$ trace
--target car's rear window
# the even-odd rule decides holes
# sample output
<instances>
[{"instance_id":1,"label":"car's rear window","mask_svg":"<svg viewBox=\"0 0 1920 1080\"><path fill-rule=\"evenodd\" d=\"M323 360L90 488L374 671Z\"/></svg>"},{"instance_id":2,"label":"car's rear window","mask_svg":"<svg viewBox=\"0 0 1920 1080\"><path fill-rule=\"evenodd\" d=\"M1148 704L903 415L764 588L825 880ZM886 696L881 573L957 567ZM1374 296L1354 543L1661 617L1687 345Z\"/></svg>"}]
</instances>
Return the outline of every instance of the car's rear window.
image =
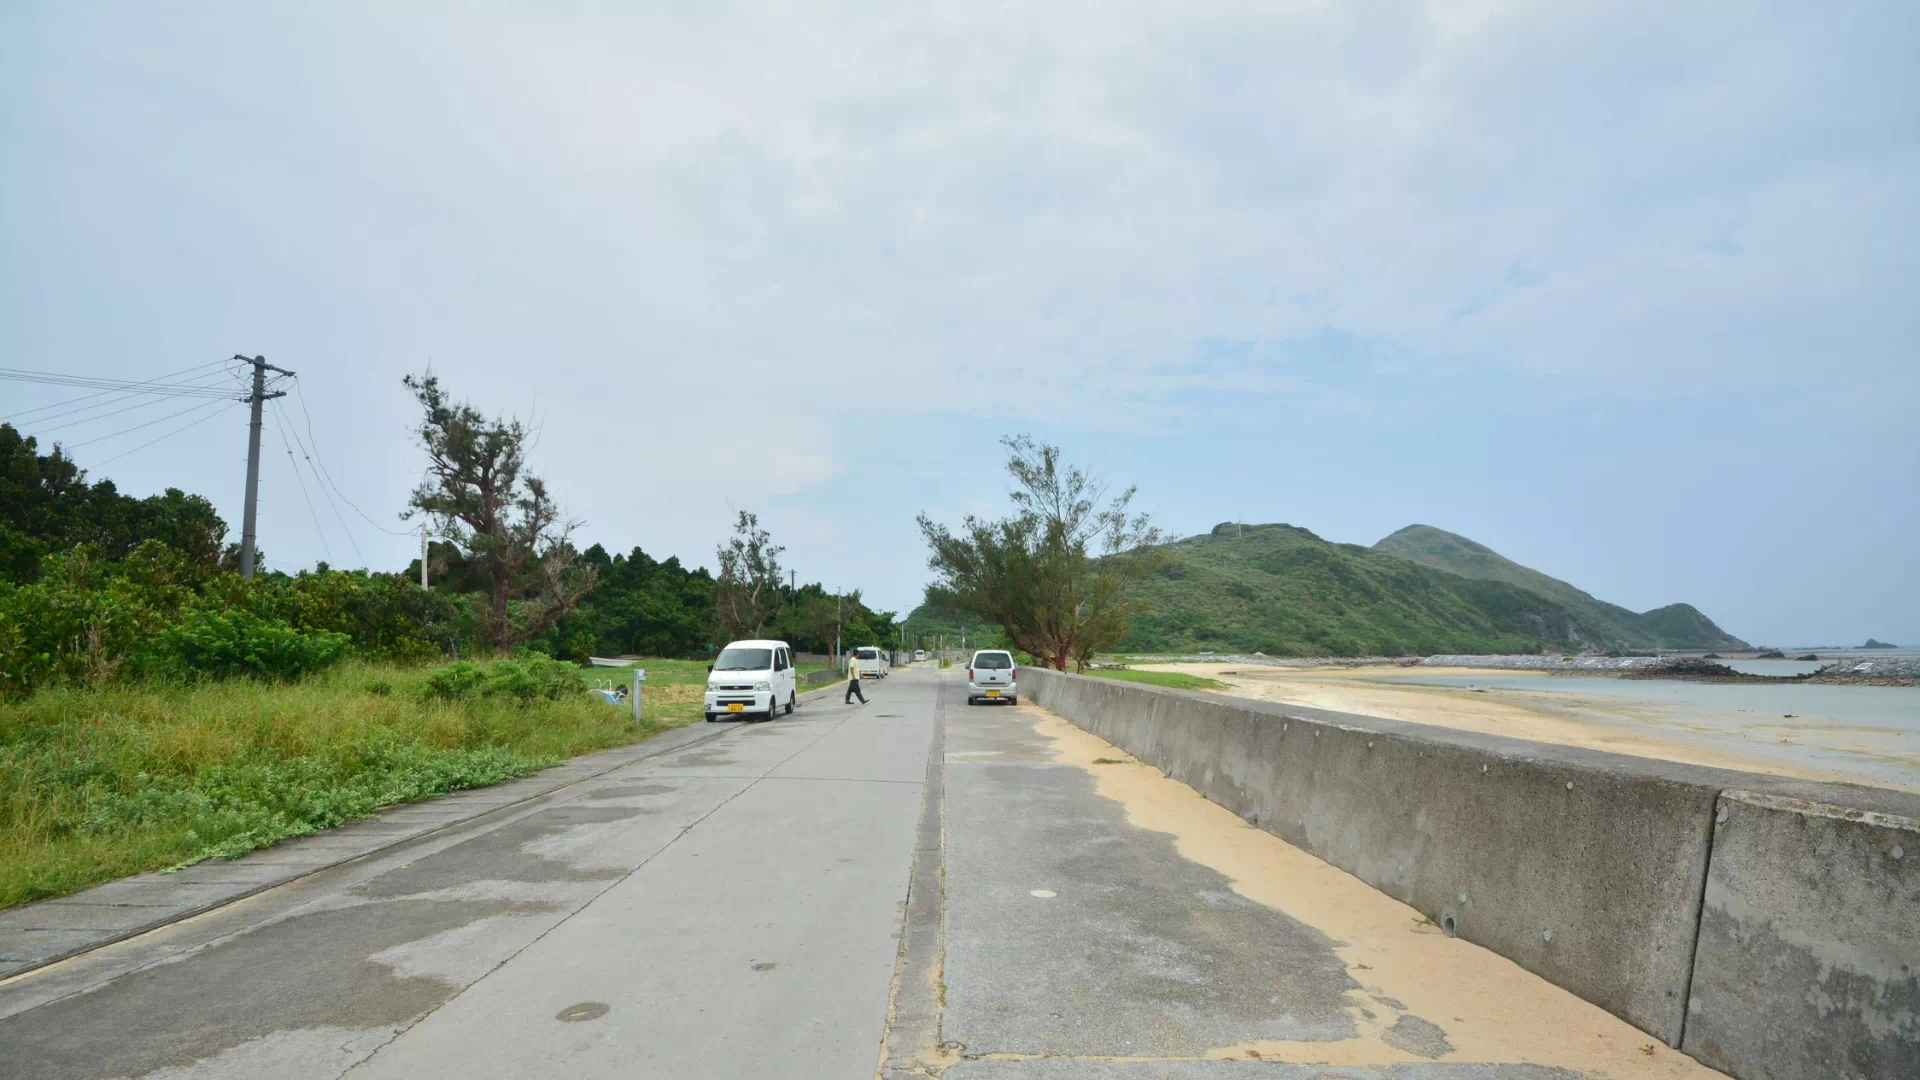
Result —
<instances>
[{"instance_id":1,"label":"car's rear window","mask_svg":"<svg viewBox=\"0 0 1920 1080\"><path fill-rule=\"evenodd\" d=\"M857 649L855 654L861 659L878 659L878 653L877 649L869 647Z\"/></svg>"},{"instance_id":2,"label":"car's rear window","mask_svg":"<svg viewBox=\"0 0 1920 1080\"><path fill-rule=\"evenodd\" d=\"M980 669L1001 670L1013 667L1012 657L1006 653L981 653L976 656L973 666Z\"/></svg>"}]
</instances>

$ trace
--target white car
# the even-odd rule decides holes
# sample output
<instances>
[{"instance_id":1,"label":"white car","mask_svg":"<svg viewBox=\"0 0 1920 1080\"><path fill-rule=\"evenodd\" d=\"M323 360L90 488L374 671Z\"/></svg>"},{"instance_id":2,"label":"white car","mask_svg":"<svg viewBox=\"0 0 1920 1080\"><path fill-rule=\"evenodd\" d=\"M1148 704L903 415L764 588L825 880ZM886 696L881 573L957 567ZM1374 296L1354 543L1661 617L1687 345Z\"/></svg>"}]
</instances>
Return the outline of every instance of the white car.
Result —
<instances>
[{"instance_id":1,"label":"white car","mask_svg":"<svg viewBox=\"0 0 1920 1080\"><path fill-rule=\"evenodd\" d=\"M1018 704L1017 681L1017 668L1011 653L1005 650L979 650L972 655L967 668L968 687L967 701L970 706L984 700L1005 701L1010 704Z\"/></svg>"},{"instance_id":2,"label":"white car","mask_svg":"<svg viewBox=\"0 0 1920 1080\"><path fill-rule=\"evenodd\" d=\"M926 662L928 653L923 649L914 651L913 658L914 662Z\"/></svg>"},{"instance_id":3,"label":"white car","mask_svg":"<svg viewBox=\"0 0 1920 1080\"><path fill-rule=\"evenodd\" d=\"M710 668L704 699L705 718L711 723L722 716L770 720L782 709L791 714L798 695L791 648L786 642L775 640L746 640L729 643L718 655Z\"/></svg>"},{"instance_id":4,"label":"white car","mask_svg":"<svg viewBox=\"0 0 1920 1080\"><path fill-rule=\"evenodd\" d=\"M877 679L884 678L887 673L886 660L881 650L875 647L860 647L852 650L849 655L849 665L857 665L860 677Z\"/></svg>"}]
</instances>

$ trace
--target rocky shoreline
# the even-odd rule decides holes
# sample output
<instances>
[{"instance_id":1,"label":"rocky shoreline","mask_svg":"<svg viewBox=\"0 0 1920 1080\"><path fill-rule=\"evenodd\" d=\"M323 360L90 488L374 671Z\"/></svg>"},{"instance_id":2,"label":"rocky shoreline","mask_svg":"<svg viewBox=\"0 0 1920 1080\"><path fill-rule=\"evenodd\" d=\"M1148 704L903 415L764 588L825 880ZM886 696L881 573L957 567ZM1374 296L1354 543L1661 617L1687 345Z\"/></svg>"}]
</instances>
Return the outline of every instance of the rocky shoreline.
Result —
<instances>
[{"instance_id":1,"label":"rocky shoreline","mask_svg":"<svg viewBox=\"0 0 1920 1080\"><path fill-rule=\"evenodd\" d=\"M1829 665L1812 676L1811 681L1828 684L1891 686L1920 686L1920 655L1897 656L1845 659Z\"/></svg>"}]
</instances>

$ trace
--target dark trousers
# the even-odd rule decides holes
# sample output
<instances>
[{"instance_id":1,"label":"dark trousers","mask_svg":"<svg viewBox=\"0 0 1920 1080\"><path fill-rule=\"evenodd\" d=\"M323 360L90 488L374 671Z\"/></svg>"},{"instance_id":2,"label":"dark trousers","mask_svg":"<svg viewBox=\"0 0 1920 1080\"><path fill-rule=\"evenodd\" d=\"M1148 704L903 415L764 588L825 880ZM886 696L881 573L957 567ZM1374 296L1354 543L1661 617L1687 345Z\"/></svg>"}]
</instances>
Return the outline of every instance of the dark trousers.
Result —
<instances>
[{"instance_id":1,"label":"dark trousers","mask_svg":"<svg viewBox=\"0 0 1920 1080\"><path fill-rule=\"evenodd\" d=\"M856 677L848 681L846 695L843 703L851 703L857 695L862 704L867 703L861 684L861 679Z\"/></svg>"}]
</instances>

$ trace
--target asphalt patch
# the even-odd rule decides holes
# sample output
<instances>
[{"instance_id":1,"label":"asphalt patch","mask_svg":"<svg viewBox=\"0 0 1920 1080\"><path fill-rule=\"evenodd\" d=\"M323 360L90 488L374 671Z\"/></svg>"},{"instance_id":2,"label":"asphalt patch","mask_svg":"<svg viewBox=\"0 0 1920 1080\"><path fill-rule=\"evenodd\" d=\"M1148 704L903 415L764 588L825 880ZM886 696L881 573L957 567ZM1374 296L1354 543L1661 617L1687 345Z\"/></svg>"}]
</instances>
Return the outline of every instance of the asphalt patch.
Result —
<instances>
[{"instance_id":1,"label":"asphalt patch","mask_svg":"<svg viewBox=\"0 0 1920 1080\"><path fill-rule=\"evenodd\" d=\"M536 813L471 838L355 886L349 894L375 898L402 897L467 886L479 877L535 883L612 881L622 877L625 871L607 868L581 869L568 863L524 850L536 841L586 825L606 824L641 816L641 809L630 807L565 805Z\"/></svg>"},{"instance_id":2,"label":"asphalt patch","mask_svg":"<svg viewBox=\"0 0 1920 1080\"><path fill-rule=\"evenodd\" d=\"M633 784L615 785L598 789L584 797L589 801L602 801L614 799L670 793L677 790L674 786L657 783L635 783Z\"/></svg>"},{"instance_id":3,"label":"asphalt patch","mask_svg":"<svg viewBox=\"0 0 1920 1080\"><path fill-rule=\"evenodd\" d=\"M0 1022L0 1076L8 1080L70 1080L141 1075L160 1068L184 1068L252 1040L279 1032L325 1027L364 1030L402 1026L454 997L461 987L434 977L401 975L370 957L488 917L558 911L553 905L503 901L446 902L402 900L312 912L259 927L177 961L129 973L93 991L44 1005Z\"/></svg>"}]
</instances>

